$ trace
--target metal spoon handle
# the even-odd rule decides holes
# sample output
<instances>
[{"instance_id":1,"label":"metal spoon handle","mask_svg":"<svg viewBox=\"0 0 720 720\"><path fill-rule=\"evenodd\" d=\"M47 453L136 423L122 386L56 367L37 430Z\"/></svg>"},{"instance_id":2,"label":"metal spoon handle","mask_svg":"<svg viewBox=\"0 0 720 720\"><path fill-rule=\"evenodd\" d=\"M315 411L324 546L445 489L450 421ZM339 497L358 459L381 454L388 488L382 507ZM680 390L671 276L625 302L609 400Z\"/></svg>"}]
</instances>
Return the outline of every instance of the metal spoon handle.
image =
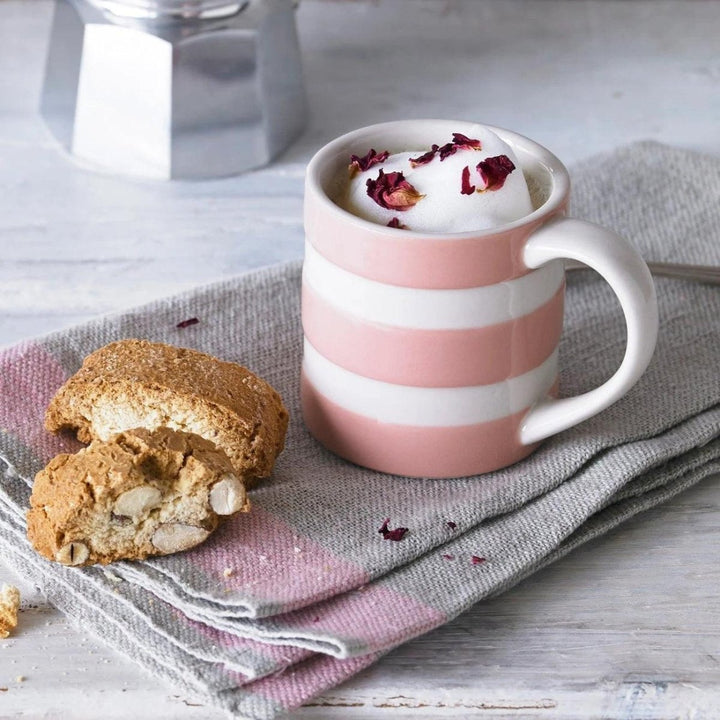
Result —
<instances>
[{"instance_id":1,"label":"metal spoon handle","mask_svg":"<svg viewBox=\"0 0 720 720\"><path fill-rule=\"evenodd\" d=\"M660 277L664 277L689 280L711 284L720 285L720 267L657 262L648 262L647 264L649 269L652 274ZM581 263L569 260L565 266L567 271L586 270L591 269Z\"/></svg>"}]
</instances>

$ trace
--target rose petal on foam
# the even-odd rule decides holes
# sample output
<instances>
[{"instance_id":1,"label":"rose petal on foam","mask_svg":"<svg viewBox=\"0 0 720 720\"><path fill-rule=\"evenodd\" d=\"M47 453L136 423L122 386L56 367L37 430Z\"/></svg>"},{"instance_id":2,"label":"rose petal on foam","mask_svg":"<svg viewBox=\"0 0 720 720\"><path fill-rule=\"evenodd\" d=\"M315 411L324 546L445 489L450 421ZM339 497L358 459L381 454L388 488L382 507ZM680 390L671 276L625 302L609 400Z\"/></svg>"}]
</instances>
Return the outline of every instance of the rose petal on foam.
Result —
<instances>
[{"instance_id":1,"label":"rose petal on foam","mask_svg":"<svg viewBox=\"0 0 720 720\"><path fill-rule=\"evenodd\" d=\"M481 148L481 140L470 138L460 133L453 133L453 140L439 148L438 152L441 161L454 154L458 151L467 149L480 150Z\"/></svg>"},{"instance_id":2,"label":"rose petal on foam","mask_svg":"<svg viewBox=\"0 0 720 720\"><path fill-rule=\"evenodd\" d=\"M402 212L408 210L424 197L405 179L402 172L394 172L386 174L381 169L376 180L367 179L367 194L379 205L384 208Z\"/></svg>"},{"instance_id":3,"label":"rose petal on foam","mask_svg":"<svg viewBox=\"0 0 720 720\"><path fill-rule=\"evenodd\" d=\"M471 195L475 193L476 187L470 183L470 169L468 165L463 168L461 179L461 194L466 195Z\"/></svg>"},{"instance_id":4,"label":"rose petal on foam","mask_svg":"<svg viewBox=\"0 0 720 720\"><path fill-rule=\"evenodd\" d=\"M453 144L459 149L467 149L482 150L482 142L478 139L472 139L461 133L453 133Z\"/></svg>"},{"instance_id":5,"label":"rose petal on foam","mask_svg":"<svg viewBox=\"0 0 720 720\"><path fill-rule=\"evenodd\" d=\"M429 151L421 155L416 158L410 158L409 161L412 167L415 167L429 163L435 156L439 149L439 146L434 143Z\"/></svg>"},{"instance_id":6,"label":"rose petal on foam","mask_svg":"<svg viewBox=\"0 0 720 720\"><path fill-rule=\"evenodd\" d=\"M430 150L416 158L410 158L409 161L412 167L426 164L433 160L436 155L439 155L441 161L452 155L459 150L466 149L482 150L482 145L480 139L473 139L461 133L452 133L452 140L441 147L435 144L432 145Z\"/></svg>"},{"instance_id":7,"label":"rose petal on foam","mask_svg":"<svg viewBox=\"0 0 720 720\"><path fill-rule=\"evenodd\" d=\"M500 155L493 157L488 157L476 166L485 187L477 189L479 193L485 190L497 190L502 188L508 175L516 169L514 164L507 155Z\"/></svg>"},{"instance_id":8,"label":"rose petal on foam","mask_svg":"<svg viewBox=\"0 0 720 720\"><path fill-rule=\"evenodd\" d=\"M348 167L351 179L357 172L363 172L369 169L376 164L384 162L389 156L389 151L384 151L378 154L374 149L370 149L368 153L362 157L355 155L351 155L351 161L349 167Z\"/></svg>"},{"instance_id":9,"label":"rose petal on foam","mask_svg":"<svg viewBox=\"0 0 720 720\"><path fill-rule=\"evenodd\" d=\"M460 148L452 142L449 142L439 148L438 153L441 161L454 154Z\"/></svg>"}]
</instances>

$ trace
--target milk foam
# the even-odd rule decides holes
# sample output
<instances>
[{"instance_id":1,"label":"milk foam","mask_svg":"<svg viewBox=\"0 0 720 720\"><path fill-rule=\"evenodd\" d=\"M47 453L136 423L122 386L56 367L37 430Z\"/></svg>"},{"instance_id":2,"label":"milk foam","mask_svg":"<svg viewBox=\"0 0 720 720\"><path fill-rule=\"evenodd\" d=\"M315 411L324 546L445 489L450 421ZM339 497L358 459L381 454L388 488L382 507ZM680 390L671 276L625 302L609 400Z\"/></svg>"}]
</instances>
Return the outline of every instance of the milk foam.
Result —
<instances>
[{"instance_id":1,"label":"milk foam","mask_svg":"<svg viewBox=\"0 0 720 720\"><path fill-rule=\"evenodd\" d=\"M441 161L438 154L428 163L413 167L409 158L416 158L430 149L422 148L390 155L385 162L376 164L363 172L359 172L349 181L346 197L338 203L353 214L374 223L386 225L395 218L408 230L435 233L452 233L488 229L515 221L531 213L534 207L522 169L512 148L494 133L478 124L468 136L481 141L482 149L462 148ZM384 208L367 194L367 180L376 180L381 169L385 173L402 172L404 177L423 197L415 205L404 211ZM517 168L506 177L504 185L500 189L463 194L461 178L464 168L469 167L472 184L481 185L476 167L481 160L506 154ZM452 139L439 137L436 144L442 145ZM357 155L365 154L369 148L358 148ZM385 148L376 147L379 153Z\"/></svg>"}]
</instances>

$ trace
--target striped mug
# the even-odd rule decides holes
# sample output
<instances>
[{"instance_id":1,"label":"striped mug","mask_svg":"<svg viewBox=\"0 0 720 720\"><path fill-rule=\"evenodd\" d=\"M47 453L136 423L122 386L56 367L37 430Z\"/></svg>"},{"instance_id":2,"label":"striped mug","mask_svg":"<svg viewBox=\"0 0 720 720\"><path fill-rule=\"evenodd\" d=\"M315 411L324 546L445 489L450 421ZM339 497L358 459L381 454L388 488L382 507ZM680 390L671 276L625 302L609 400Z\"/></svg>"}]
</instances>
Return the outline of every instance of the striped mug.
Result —
<instances>
[{"instance_id":1,"label":"striped mug","mask_svg":"<svg viewBox=\"0 0 720 720\"><path fill-rule=\"evenodd\" d=\"M658 322L654 286L645 262L627 242L607 229L566 216L570 180L565 166L545 148L518 134L498 128L489 128L512 147L529 185L535 210L524 218L489 230L443 234L420 233L371 223L346 212L334 200L344 191L349 157L375 147L397 152L426 147L455 132L471 135L474 124L439 120L411 120L375 125L350 132L320 149L307 168L304 216L306 239L302 286L303 355L301 393L304 420L311 433L331 451L359 465L398 475L440 478L473 475L505 467L529 455L541 440L593 416L623 396L644 372L654 351ZM627 326L627 348L619 369L606 383L580 396L558 399L558 346L563 322L564 258L577 260L595 269L607 280L621 302Z\"/></svg>"}]
</instances>

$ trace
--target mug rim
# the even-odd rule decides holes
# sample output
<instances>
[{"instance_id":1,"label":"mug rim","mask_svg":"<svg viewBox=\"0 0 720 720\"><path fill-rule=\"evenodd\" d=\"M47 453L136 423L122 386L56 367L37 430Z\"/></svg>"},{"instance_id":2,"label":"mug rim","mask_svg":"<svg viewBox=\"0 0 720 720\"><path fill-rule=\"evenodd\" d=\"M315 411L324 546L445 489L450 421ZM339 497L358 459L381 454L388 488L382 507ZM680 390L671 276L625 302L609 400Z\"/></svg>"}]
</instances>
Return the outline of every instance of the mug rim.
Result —
<instances>
[{"instance_id":1,"label":"mug rim","mask_svg":"<svg viewBox=\"0 0 720 720\"><path fill-rule=\"evenodd\" d=\"M480 122L424 118L384 122L361 127L348 132L323 145L313 156L307 165L305 181L305 194L312 193L315 202L320 202L325 211L333 213L360 229L397 239L398 233L409 240L435 240L442 238L457 240L479 239L498 235L541 221L562 209L567 202L570 190L570 180L568 170L556 155L537 142L517 132ZM452 126L455 132L480 125L495 133L515 150L519 149L531 155L546 170L552 185L549 194L543 203L532 212L514 221L488 228L458 232L432 232L393 228L366 220L341 207L331 199L320 182L320 175L328 161L335 159L341 149L359 135L380 135L409 125L420 126Z\"/></svg>"}]
</instances>

